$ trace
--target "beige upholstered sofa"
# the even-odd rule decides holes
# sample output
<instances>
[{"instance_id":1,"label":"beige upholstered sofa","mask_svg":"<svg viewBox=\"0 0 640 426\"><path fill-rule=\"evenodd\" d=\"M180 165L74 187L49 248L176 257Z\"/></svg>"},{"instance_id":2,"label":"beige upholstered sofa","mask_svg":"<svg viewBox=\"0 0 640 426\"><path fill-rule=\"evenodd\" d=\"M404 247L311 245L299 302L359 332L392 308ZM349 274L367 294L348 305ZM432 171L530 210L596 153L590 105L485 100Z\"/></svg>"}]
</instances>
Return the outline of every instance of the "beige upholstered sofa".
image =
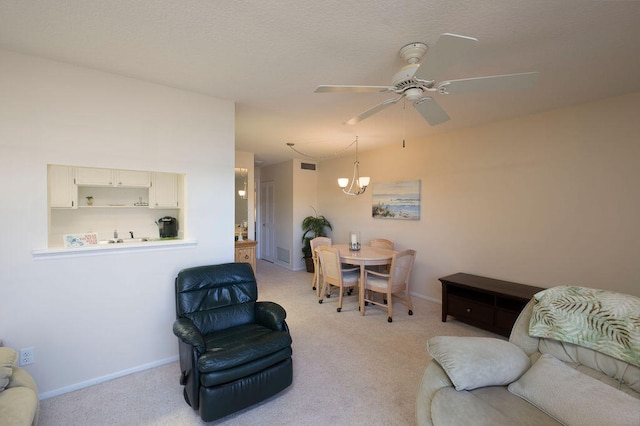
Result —
<instances>
[{"instance_id":1,"label":"beige upholstered sofa","mask_svg":"<svg viewBox=\"0 0 640 426\"><path fill-rule=\"evenodd\" d=\"M0 425L23 426L36 425L38 420L39 408L39 404L38 391L35 382L27 371L17 366L18 355L15 350L8 348L0 347Z\"/></svg>"},{"instance_id":2,"label":"beige upholstered sofa","mask_svg":"<svg viewBox=\"0 0 640 426\"><path fill-rule=\"evenodd\" d=\"M529 336L531 317L538 318L540 307L534 312L534 306L540 303L537 295L527 305L514 325L509 341L490 338L440 336L430 339L427 346L433 359L426 368L417 395L416 415L418 425L582 425L640 425L640 348L638 344L640 337L640 299L629 296L631 315L619 323L623 324L622 336L613 336L629 346L627 354L622 360L590 348L550 338ZM614 306L628 305L617 301ZM552 329L555 325L547 323L548 329ZM606 331L606 325L596 324Z\"/></svg>"}]
</instances>

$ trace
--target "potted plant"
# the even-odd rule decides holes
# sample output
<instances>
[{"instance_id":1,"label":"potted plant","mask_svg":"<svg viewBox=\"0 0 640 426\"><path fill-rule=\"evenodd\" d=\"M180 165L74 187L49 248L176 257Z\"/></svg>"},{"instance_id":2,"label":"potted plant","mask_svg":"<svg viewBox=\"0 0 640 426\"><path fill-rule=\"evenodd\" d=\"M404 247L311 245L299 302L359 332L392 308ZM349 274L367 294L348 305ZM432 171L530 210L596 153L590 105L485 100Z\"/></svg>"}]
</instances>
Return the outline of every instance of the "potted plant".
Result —
<instances>
[{"instance_id":1,"label":"potted plant","mask_svg":"<svg viewBox=\"0 0 640 426\"><path fill-rule=\"evenodd\" d=\"M89 206L92 206L93 204L93 196L88 196L86 197L87 201L87 205Z\"/></svg>"},{"instance_id":2,"label":"potted plant","mask_svg":"<svg viewBox=\"0 0 640 426\"><path fill-rule=\"evenodd\" d=\"M327 235L325 231L326 228L332 229L332 226L328 220L322 215L318 216L316 210L312 207L314 211L314 215L305 217L302 222L302 228L303 232L302 239L303 246L302 248L303 258L305 261L307 272L314 272L310 242L313 238L320 237L326 237Z\"/></svg>"}]
</instances>

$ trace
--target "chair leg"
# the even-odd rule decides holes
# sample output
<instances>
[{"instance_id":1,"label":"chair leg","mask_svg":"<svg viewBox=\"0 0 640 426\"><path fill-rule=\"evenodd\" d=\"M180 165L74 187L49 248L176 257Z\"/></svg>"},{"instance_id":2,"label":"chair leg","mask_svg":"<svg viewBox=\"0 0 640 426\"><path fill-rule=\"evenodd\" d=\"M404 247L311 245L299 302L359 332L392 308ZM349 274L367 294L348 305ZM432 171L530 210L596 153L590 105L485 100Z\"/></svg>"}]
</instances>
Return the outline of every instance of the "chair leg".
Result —
<instances>
[{"instance_id":1,"label":"chair leg","mask_svg":"<svg viewBox=\"0 0 640 426\"><path fill-rule=\"evenodd\" d=\"M389 290L386 295L387 299L388 317L388 322L392 322L392 314L393 316L392 310L393 310L392 306L393 306L392 294Z\"/></svg>"},{"instance_id":2,"label":"chair leg","mask_svg":"<svg viewBox=\"0 0 640 426\"><path fill-rule=\"evenodd\" d=\"M343 297L344 287L340 286L339 289L339 298L338 303L337 312L341 312Z\"/></svg>"},{"instance_id":3,"label":"chair leg","mask_svg":"<svg viewBox=\"0 0 640 426\"><path fill-rule=\"evenodd\" d=\"M315 273L317 274L316 283L317 284L315 288L314 286L314 290L316 291L316 296L319 297L322 293L323 281L322 276L320 271L316 271Z\"/></svg>"},{"instance_id":4,"label":"chair leg","mask_svg":"<svg viewBox=\"0 0 640 426\"><path fill-rule=\"evenodd\" d=\"M317 270L314 269L314 273L311 282L312 290L316 290L317 281Z\"/></svg>"},{"instance_id":5,"label":"chair leg","mask_svg":"<svg viewBox=\"0 0 640 426\"><path fill-rule=\"evenodd\" d=\"M408 308L408 315L413 315L412 304L411 298L410 296L409 289L407 288L405 289L406 295L406 300Z\"/></svg>"},{"instance_id":6,"label":"chair leg","mask_svg":"<svg viewBox=\"0 0 640 426\"><path fill-rule=\"evenodd\" d=\"M317 290L318 303L322 304L325 294L325 289L327 285L326 281L323 278L322 283L322 285L318 284L318 292Z\"/></svg>"}]
</instances>

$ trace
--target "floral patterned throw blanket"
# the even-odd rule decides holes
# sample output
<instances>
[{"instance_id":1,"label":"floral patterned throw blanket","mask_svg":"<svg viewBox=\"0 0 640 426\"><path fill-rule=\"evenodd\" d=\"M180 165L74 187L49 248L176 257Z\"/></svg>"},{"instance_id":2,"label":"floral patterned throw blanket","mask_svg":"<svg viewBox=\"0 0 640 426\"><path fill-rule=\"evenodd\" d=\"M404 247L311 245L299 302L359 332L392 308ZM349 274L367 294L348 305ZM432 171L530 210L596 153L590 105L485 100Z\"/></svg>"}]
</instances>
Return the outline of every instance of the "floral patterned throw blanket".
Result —
<instances>
[{"instance_id":1,"label":"floral patterned throw blanket","mask_svg":"<svg viewBox=\"0 0 640 426\"><path fill-rule=\"evenodd\" d=\"M575 344L595 350L640 367L640 298L628 295L603 290L573 286L558 286L537 293L534 297L538 303L534 305L529 330L531 336L547 338Z\"/></svg>"}]
</instances>

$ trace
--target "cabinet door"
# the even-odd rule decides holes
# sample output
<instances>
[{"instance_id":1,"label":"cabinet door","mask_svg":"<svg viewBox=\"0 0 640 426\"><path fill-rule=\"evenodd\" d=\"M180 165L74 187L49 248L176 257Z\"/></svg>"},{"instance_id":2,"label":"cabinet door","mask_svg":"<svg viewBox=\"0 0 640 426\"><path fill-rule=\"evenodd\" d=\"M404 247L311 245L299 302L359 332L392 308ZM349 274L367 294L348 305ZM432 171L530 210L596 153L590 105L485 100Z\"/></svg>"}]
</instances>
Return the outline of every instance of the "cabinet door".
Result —
<instances>
[{"instance_id":1,"label":"cabinet door","mask_svg":"<svg viewBox=\"0 0 640 426\"><path fill-rule=\"evenodd\" d=\"M117 186L130 187L150 187L150 173L145 171L116 170L114 174L115 174L115 179L114 181Z\"/></svg>"},{"instance_id":2,"label":"cabinet door","mask_svg":"<svg viewBox=\"0 0 640 426\"><path fill-rule=\"evenodd\" d=\"M149 195L149 208L178 208L178 182L177 175L173 173L154 172L152 175L152 180Z\"/></svg>"},{"instance_id":3,"label":"cabinet door","mask_svg":"<svg viewBox=\"0 0 640 426\"><path fill-rule=\"evenodd\" d=\"M113 169L90 168L78 167L76 170L76 184L79 185L104 186L113 186Z\"/></svg>"},{"instance_id":4,"label":"cabinet door","mask_svg":"<svg viewBox=\"0 0 640 426\"><path fill-rule=\"evenodd\" d=\"M249 263L253 268L255 273L256 262L255 255L255 246L251 247L244 247L235 249L235 262L242 263Z\"/></svg>"},{"instance_id":5,"label":"cabinet door","mask_svg":"<svg viewBox=\"0 0 640 426\"><path fill-rule=\"evenodd\" d=\"M50 208L77 208L77 188L74 182L74 168L66 166L49 165L48 174L49 204Z\"/></svg>"}]
</instances>

